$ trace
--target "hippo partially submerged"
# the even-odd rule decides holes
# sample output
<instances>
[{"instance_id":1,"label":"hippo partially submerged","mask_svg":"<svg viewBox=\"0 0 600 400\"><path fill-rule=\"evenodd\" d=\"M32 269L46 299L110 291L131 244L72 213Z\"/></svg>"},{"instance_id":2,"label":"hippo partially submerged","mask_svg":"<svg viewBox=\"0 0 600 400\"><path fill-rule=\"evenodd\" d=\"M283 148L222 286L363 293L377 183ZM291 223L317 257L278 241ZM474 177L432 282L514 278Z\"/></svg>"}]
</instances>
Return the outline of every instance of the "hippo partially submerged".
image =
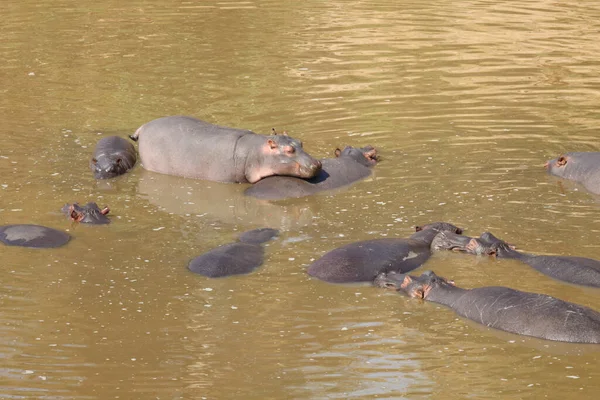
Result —
<instances>
[{"instance_id":1,"label":"hippo partially submerged","mask_svg":"<svg viewBox=\"0 0 600 400\"><path fill-rule=\"evenodd\" d=\"M106 179L118 176L125 173L134 167L137 159L135 147L130 142L123 138L116 136L109 136L101 139L96 145L92 159L90 161L90 167L96 179Z\"/></svg>"},{"instance_id":2,"label":"hippo partially submerged","mask_svg":"<svg viewBox=\"0 0 600 400\"><path fill-rule=\"evenodd\" d=\"M496 286L467 289L456 287L454 283L436 275L430 270L417 277L397 273L379 274L374 283L378 286L396 289L413 298L423 299L448 306L459 315L491 328L528 336L557 341L580 343L600 343L600 313L586 307L541 294L520 291L505 287Z\"/></svg>"},{"instance_id":3,"label":"hippo partially submerged","mask_svg":"<svg viewBox=\"0 0 600 400\"><path fill-rule=\"evenodd\" d=\"M188 116L170 116L157 119L144 124L130 138L139 142L139 150L142 166L148 170L165 174L222 182L254 183L263 178L273 175L286 175L304 178L311 178L317 174L321 168L321 163L305 152L301 142L286 135L259 135L250 131L218 126Z\"/></svg>"},{"instance_id":4,"label":"hippo partially submerged","mask_svg":"<svg viewBox=\"0 0 600 400\"><path fill-rule=\"evenodd\" d=\"M110 223L110 219L106 216L110 210L107 206L102 209L101 210L95 202L90 202L81 207L78 203L69 204L65 204L61 210L65 214L73 221L78 222L92 224L106 224Z\"/></svg>"},{"instance_id":5,"label":"hippo partially submerged","mask_svg":"<svg viewBox=\"0 0 600 400\"><path fill-rule=\"evenodd\" d=\"M356 148L348 146L342 150L336 149L335 154L336 158L321 159L322 170L314 178L307 179L285 176L273 176L260 180L245 191L245 195L268 200L274 200L303 197L327 190L331 190L346 186L365 178L371 174L371 168L378 163L377 150L371 146Z\"/></svg>"},{"instance_id":6,"label":"hippo partially submerged","mask_svg":"<svg viewBox=\"0 0 600 400\"><path fill-rule=\"evenodd\" d=\"M548 161L545 166L550 174L576 182L581 184L589 191L595 194L600 194L600 152L570 152L562 155L555 159Z\"/></svg>"},{"instance_id":7,"label":"hippo partially submerged","mask_svg":"<svg viewBox=\"0 0 600 400\"><path fill-rule=\"evenodd\" d=\"M430 245L435 236L442 231L448 231L456 233L463 233L461 229L449 223L437 222L415 228L417 232L407 238L390 238L376 239L351 243L328 252L309 266L307 271L309 275L328 282L336 283L359 282L371 282L379 274L383 272L406 272L416 269L429 259L431 254Z\"/></svg>"},{"instance_id":8,"label":"hippo partially submerged","mask_svg":"<svg viewBox=\"0 0 600 400\"><path fill-rule=\"evenodd\" d=\"M262 244L272 239L278 234L277 230L269 228L261 228L242 233L239 237L239 241L217 247L191 260L187 267L192 272L213 278L239 274L247 274L262 265L264 257L264 250Z\"/></svg>"},{"instance_id":9,"label":"hippo partially submerged","mask_svg":"<svg viewBox=\"0 0 600 400\"><path fill-rule=\"evenodd\" d=\"M62 246L70 240L71 236L65 232L44 226L28 224L21 224L17 225L10 225L0 226L0 242L10 246L17 246L35 248L53 248Z\"/></svg>"},{"instance_id":10,"label":"hippo partially submerged","mask_svg":"<svg viewBox=\"0 0 600 400\"><path fill-rule=\"evenodd\" d=\"M555 279L569 283L593 287L600 287L600 261L593 259L581 257L569 256L536 255L519 252L511 245L493 235L489 232L485 232L478 238L472 238L465 236L461 236L450 233L439 234L432 242L432 249L439 250L444 249L458 251L479 255L490 255L502 258L519 260L540 272Z\"/></svg>"}]
</instances>

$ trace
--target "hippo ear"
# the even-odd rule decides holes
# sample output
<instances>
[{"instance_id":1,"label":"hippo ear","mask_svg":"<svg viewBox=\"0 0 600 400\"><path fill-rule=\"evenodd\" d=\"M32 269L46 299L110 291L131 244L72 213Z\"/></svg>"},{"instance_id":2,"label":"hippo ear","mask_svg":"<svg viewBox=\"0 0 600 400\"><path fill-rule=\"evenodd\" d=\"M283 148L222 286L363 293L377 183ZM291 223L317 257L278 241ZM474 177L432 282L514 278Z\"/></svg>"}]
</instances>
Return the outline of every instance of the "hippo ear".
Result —
<instances>
[{"instance_id":1,"label":"hippo ear","mask_svg":"<svg viewBox=\"0 0 600 400\"><path fill-rule=\"evenodd\" d=\"M102 215L105 215L109 213L110 211L109 207L108 206L104 206L106 207L104 208L100 211Z\"/></svg>"},{"instance_id":2,"label":"hippo ear","mask_svg":"<svg viewBox=\"0 0 600 400\"><path fill-rule=\"evenodd\" d=\"M282 133L283 136L289 136L287 132L287 131L284 130Z\"/></svg>"},{"instance_id":3,"label":"hippo ear","mask_svg":"<svg viewBox=\"0 0 600 400\"><path fill-rule=\"evenodd\" d=\"M423 230L424 229L420 226L415 226L415 231L418 232Z\"/></svg>"},{"instance_id":4,"label":"hippo ear","mask_svg":"<svg viewBox=\"0 0 600 400\"><path fill-rule=\"evenodd\" d=\"M568 161L566 157L564 156L560 156L557 160L556 164L558 165L556 166L562 166L566 165Z\"/></svg>"},{"instance_id":5,"label":"hippo ear","mask_svg":"<svg viewBox=\"0 0 600 400\"><path fill-rule=\"evenodd\" d=\"M278 147L276 142L271 139L269 139L268 138L267 143L271 150L272 149L276 149Z\"/></svg>"},{"instance_id":6,"label":"hippo ear","mask_svg":"<svg viewBox=\"0 0 600 400\"><path fill-rule=\"evenodd\" d=\"M96 158L92 158L91 161L93 164L97 164L97 162L98 162Z\"/></svg>"},{"instance_id":7,"label":"hippo ear","mask_svg":"<svg viewBox=\"0 0 600 400\"><path fill-rule=\"evenodd\" d=\"M336 148L334 152L335 156L338 157L341 155L341 150L338 148Z\"/></svg>"},{"instance_id":8,"label":"hippo ear","mask_svg":"<svg viewBox=\"0 0 600 400\"><path fill-rule=\"evenodd\" d=\"M424 297L424 292L423 288L419 287L420 288L415 288L415 289L411 291L411 297L416 298L423 299Z\"/></svg>"}]
</instances>

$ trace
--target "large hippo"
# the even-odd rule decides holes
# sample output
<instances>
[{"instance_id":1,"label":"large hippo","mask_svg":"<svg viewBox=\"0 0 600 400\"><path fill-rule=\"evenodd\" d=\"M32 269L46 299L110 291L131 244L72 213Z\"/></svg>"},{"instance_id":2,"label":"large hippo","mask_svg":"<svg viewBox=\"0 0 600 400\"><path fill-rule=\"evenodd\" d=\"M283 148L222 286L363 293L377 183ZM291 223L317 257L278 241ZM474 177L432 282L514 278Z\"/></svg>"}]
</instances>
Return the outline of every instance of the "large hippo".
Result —
<instances>
[{"instance_id":1,"label":"large hippo","mask_svg":"<svg viewBox=\"0 0 600 400\"><path fill-rule=\"evenodd\" d=\"M570 152L562 155L555 159L548 161L545 166L550 174L573 181L580 183L589 191L596 194L600 194L600 152Z\"/></svg>"},{"instance_id":2,"label":"large hippo","mask_svg":"<svg viewBox=\"0 0 600 400\"><path fill-rule=\"evenodd\" d=\"M298 198L314 194L322 191L334 189L349 185L367 177L371 174L371 167L377 164L377 150L371 146L357 148L346 146L343 151L336 148L335 153L336 158L321 159L322 170L315 176L307 180L294 177L284 176L273 176L263 179L246 189L245 195L268 200L277 200L287 198Z\"/></svg>"},{"instance_id":3,"label":"large hippo","mask_svg":"<svg viewBox=\"0 0 600 400\"><path fill-rule=\"evenodd\" d=\"M571 256L558 256L536 255L519 252L511 245L489 233L485 232L478 238L472 238L449 234L434 238L434 242L437 244L436 249L451 249L479 255L483 254L494 255L499 258L516 259L526 264L540 272L555 279L565 282L586 286L600 287L600 261L588 258Z\"/></svg>"},{"instance_id":4,"label":"large hippo","mask_svg":"<svg viewBox=\"0 0 600 400\"><path fill-rule=\"evenodd\" d=\"M106 224L110 223L110 219L106 216L110 210L107 206L102 209L101 210L95 202L90 202L81 207L78 203L69 204L65 204L61 210L65 214L73 221L78 222L92 224Z\"/></svg>"},{"instance_id":5,"label":"large hippo","mask_svg":"<svg viewBox=\"0 0 600 400\"><path fill-rule=\"evenodd\" d=\"M328 282L336 283L359 282L372 282L377 275L383 272L407 272L417 268L427 261L431 254L430 246L433 239L440 231L448 231L462 234L462 229L446 222L437 222L415 228L417 232L407 238L390 238L376 239L352 243L335 249L327 253L309 266L307 271L309 275Z\"/></svg>"},{"instance_id":6,"label":"large hippo","mask_svg":"<svg viewBox=\"0 0 600 400\"><path fill-rule=\"evenodd\" d=\"M59 247L67 243L71 238L69 234L55 229L39 225L25 224L11 225L0 226L0 242L10 246L16 246L36 248L50 248Z\"/></svg>"},{"instance_id":7,"label":"large hippo","mask_svg":"<svg viewBox=\"0 0 600 400\"><path fill-rule=\"evenodd\" d=\"M116 136L109 136L101 139L96 145L92 159L90 161L90 167L96 179L108 179L125 173L134 167L137 159L135 147L130 142L123 138Z\"/></svg>"},{"instance_id":8,"label":"large hippo","mask_svg":"<svg viewBox=\"0 0 600 400\"><path fill-rule=\"evenodd\" d=\"M242 233L239 237L239 241L217 247L191 260L187 267L192 272L213 278L239 274L245 274L250 272L262 265L264 256L264 250L261 244L270 240L278 234L277 230L269 228L261 228Z\"/></svg>"},{"instance_id":9,"label":"large hippo","mask_svg":"<svg viewBox=\"0 0 600 400\"><path fill-rule=\"evenodd\" d=\"M600 343L600 313L586 307L541 294L520 291L505 287L490 286L471 289L464 289L430 271L426 271L418 277L395 273L381 274L375 279L375 284L382 287L394 288L413 298L423 299L448 306L459 315L489 327L523 335L558 341L581 343Z\"/></svg>"},{"instance_id":10,"label":"large hippo","mask_svg":"<svg viewBox=\"0 0 600 400\"><path fill-rule=\"evenodd\" d=\"M187 116L168 116L151 121L143 125L131 136L132 140L139 141L139 152L143 167L151 171L185 177L224 182L255 183L261 179L273 175L287 175L308 178L315 176L321 168L321 163L303 150L301 142L286 135L259 135L250 131L218 126Z\"/></svg>"}]
</instances>

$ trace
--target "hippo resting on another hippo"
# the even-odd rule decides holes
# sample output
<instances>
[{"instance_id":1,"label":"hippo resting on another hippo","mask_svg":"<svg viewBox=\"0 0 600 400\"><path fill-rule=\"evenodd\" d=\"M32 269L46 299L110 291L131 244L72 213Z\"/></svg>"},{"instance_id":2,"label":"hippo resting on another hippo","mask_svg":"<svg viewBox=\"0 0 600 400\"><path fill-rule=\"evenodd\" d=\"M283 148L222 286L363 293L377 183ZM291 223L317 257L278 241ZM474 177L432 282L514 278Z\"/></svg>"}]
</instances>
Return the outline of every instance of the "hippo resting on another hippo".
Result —
<instances>
[{"instance_id":1,"label":"hippo resting on another hippo","mask_svg":"<svg viewBox=\"0 0 600 400\"><path fill-rule=\"evenodd\" d=\"M381 287L394 288L412 297L426 300L445 305L453 309L459 315L489 327L523 335L558 341L580 343L600 343L600 313L586 307L541 294L520 291L505 287L483 287L471 289L458 288L451 282L428 271L417 277L397 273L381 274L376 278L374 283Z\"/></svg>"},{"instance_id":2,"label":"hippo resting on another hippo","mask_svg":"<svg viewBox=\"0 0 600 400\"><path fill-rule=\"evenodd\" d=\"M545 165L550 174L580 183L589 191L595 194L600 194L600 152L569 152L555 159L548 161Z\"/></svg>"},{"instance_id":3,"label":"hippo resting on another hippo","mask_svg":"<svg viewBox=\"0 0 600 400\"><path fill-rule=\"evenodd\" d=\"M73 221L77 222L93 224L106 224L110 223L110 219L106 216L110 210L107 206L101 210L95 202L90 202L81 207L78 203L69 204L65 204L61 210L65 214Z\"/></svg>"},{"instance_id":4,"label":"hippo resting on another hippo","mask_svg":"<svg viewBox=\"0 0 600 400\"><path fill-rule=\"evenodd\" d=\"M239 242L232 243L220 246L207 252L191 260L187 267L192 272L213 278L239 274L245 274L250 272L262 265L264 256L264 250L261 244L270 240L278 234L277 230L269 228L261 228L242 233L239 237Z\"/></svg>"},{"instance_id":5,"label":"hippo resting on another hippo","mask_svg":"<svg viewBox=\"0 0 600 400\"><path fill-rule=\"evenodd\" d=\"M160 173L207 180L225 182L254 183L263 178L273 175L287 175L308 178L315 176L321 168L321 163L303 151L301 142L286 135L276 135L266 136L256 134L250 131L218 126L188 116L170 116L157 119L144 124L130 138L139 142L139 151L142 164L145 169Z\"/></svg>"},{"instance_id":6,"label":"hippo resting on another hippo","mask_svg":"<svg viewBox=\"0 0 600 400\"><path fill-rule=\"evenodd\" d=\"M0 242L10 246L16 246L36 248L50 248L59 247L67 243L71 238L69 234L52 228L38 225L24 224L18 225L10 225L0 226Z\"/></svg>"},{"instance_id":7,"label":"hippo resting on another hippo","mask_svg":"<svg viewBox=\"0 0 600 400\"><path fill-rule=\"evenodd\" d=\"M349 185L367 177L371 174L371 167L377 164L377 150L371 146L356 148L348 146L343 150L335 149L336 158L321 159L322 169L316 176L306 180L294 177L285 176L274 176L263 179L246 189L245 194L254 197L267 200L277 200L287 198L296 198L311 195L322 191L334 189Z\"/></svg>"},{"instance_id":8,"label":"hippo resting on another hippo","mask_svg":"<svg viewBox=\"0 0 600 400\"><path fill-rule=\"evenodd\" d=\"M372 282L377 275L383 272L407 272L417 268L427 261L431 254L430 246L433 239L439 232L446 231L457 233L462 233L462 229L446 222L438 222L416 227L416 232L408 238L390 238L376 239L351 243L333 250L327 253L308 267L308 274L325 281L335 283L358 282Z\"/></svg>"},{"instance_id":9,"label":"hippo resting on another hippo","mask_svg":"<svg viewBox=\"0 0 600 400\"><path fill-rule=\"evenodd\" d=\"M479 255L483 254L494 255L499 258L506 258L518 260L546 275L561 281L585 286L600 287L600 261L588 258L569 256L556 256L536 255L518 252L510 245L494 236L488 232L484 232L479 239L447 233L435 237L431 248L435 250L446 249L451 249Z\"/></svg>"},{"instance_id":10,"label":"hippo resting on another hippo","mask_svg":"<svg viewBox=\"0 0 600 400\"><path fill-rule=\"evenodd\" d=\"M109 136L101 139L97 144L95 148L93 157L90 161L90 167L96 179L108 179L125 173L132 168L133 168L137 160L136 151L133 145L127 140L117 136Z\"/></svg>"}]
</instances>

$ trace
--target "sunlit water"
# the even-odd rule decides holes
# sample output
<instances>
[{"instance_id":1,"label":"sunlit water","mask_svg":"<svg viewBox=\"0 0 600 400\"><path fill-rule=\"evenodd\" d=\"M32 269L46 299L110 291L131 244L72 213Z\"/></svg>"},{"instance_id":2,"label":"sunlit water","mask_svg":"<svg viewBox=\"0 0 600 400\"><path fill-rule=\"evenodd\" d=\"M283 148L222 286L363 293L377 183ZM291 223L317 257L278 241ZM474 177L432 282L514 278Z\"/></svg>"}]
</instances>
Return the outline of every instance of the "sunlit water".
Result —
<instances>
[{"instance_id":1,"label":"sunlit water","mask_svg":"<svg viewBox=\"0 0 600 400\"><path fill-rule=\"evenodd\" d=\"M110 1L9 1L0 2L0 205L0 224L35 223L69 231L74 239L64 248L39 250L0 246L0 398L13 399L230 399L504 398L594 398L600 389L600 347L562 344L492 331L457 317L451 310L363 285L333 285L310 279L304 269L313 260L337 246L364 239L411 235L414 225L443 219L464 227L470 236L488 229L528 252L600 258L600 199L547 175L541 165L563 151L598 151L600 2L392 1ZM274 127L302 140L310 154L329 158L336 147L374 145L383 156L372 177L340 192L270 204L243 197L244 186L195 181L149 173L138 166L129 174L108 182L95 182L87 165L94 145L104 135L127 135L152 118L178 114L191 115L214 123L266 133ZM557 282L524 265L457 254L435 254L425 266L465 287L500 285L552 295L600 310L600 292ZM191 258L234 239L239 232L263 226L280 228L281 236L267 245L265 265L250 275L213 280L190 274L185 267ZM74 226L58 212L64 203L93 201L110 206L112 222L109 226Z\"/></svg>"}]
</instances>

